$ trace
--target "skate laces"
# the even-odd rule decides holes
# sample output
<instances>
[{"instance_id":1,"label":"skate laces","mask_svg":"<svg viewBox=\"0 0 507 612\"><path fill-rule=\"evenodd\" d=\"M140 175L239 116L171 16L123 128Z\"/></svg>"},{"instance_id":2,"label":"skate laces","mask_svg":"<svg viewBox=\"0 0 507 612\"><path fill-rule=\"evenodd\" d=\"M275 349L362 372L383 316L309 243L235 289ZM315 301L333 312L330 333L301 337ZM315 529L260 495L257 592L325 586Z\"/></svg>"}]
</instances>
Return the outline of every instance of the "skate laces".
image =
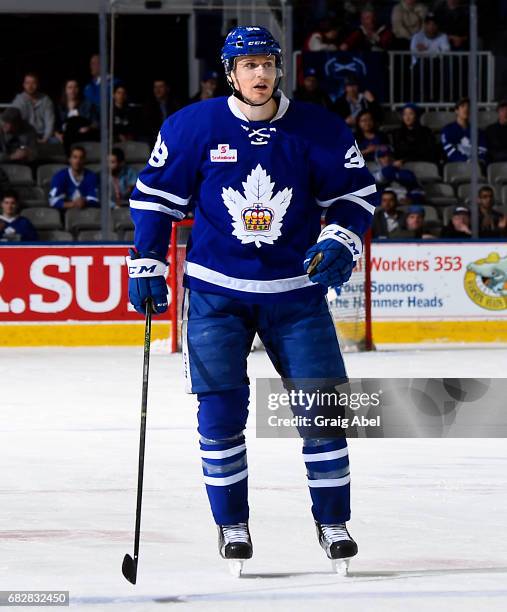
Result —
<instances>
[{"instance_id":1,"label":"skate laces","mask_svg":"<svg viewBox=\"0 0 507 612\"><path fill-rule=\"evenodd\" d=\"M222 527L225 543L240 542L249 543L249 538L247 526L247 523L240 523L235 525L223 525Z\"/></svg>"},{"instance_id":2,"label":"skate laces","mask_svg":"<svg viewBox=\"0 0 507 612\"><path fill-rule=\"evenodd\" d=\"M333 524L321 525L322 532L327 541L333 542L351 539L346 528L345 522L340 524Z\"/></svg>"}]
</instances>

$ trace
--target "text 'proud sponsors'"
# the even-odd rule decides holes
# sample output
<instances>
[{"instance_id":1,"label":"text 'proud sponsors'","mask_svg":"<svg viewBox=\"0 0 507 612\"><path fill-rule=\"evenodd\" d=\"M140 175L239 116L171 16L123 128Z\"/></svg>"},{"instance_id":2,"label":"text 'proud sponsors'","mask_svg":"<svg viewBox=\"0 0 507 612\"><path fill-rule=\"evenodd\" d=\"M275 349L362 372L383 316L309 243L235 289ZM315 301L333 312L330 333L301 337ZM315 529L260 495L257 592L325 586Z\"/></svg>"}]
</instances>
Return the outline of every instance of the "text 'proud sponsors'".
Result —
<instances>
[{"instance_id":1,"label":"text 'proud sponsors'","mask_svg":"<svg viewBox=\"0 0 507 612\"><path fill-rule=\"evenodd\" d=\"M466 319L507 319L507 243L446 243L432 242L410 243L385 243L372 244L371 280L372 296L372 317L374 321L390 320L431 319L447 320ZM350 284L343 287L335 306L346 308L360 308L364 299L364 287Z\"/></svg>"},{"instance_id":2,"label":"text 'proud sponsors'","mask_svg":"<svg viewBox=\"0 0 507 612\"><path fill-rule=\"evenodd\" d=\"M40 247L0 246L0 321L19 322L50 321L139 321L139 317L129 306L125 256L126 246L51 246L45 245Z\"/></svg>"}]
</instances>

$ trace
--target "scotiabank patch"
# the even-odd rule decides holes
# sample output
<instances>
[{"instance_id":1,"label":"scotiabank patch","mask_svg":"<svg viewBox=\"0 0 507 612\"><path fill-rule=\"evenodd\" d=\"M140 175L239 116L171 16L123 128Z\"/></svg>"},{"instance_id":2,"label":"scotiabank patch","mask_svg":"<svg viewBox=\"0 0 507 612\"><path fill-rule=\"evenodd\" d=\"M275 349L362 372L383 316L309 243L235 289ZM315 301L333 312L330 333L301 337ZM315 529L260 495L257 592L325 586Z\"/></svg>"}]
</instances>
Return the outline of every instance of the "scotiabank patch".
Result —
<instances>
[{"instance_id":1,"label":"scotiabank patch","mask_svg":"<svg viewBox=\"0 0 507 612\"><path fill-rule=\"evenodd\" d=\"M219 144L217 148L210 150L210 162L237 162L237 149L230 149L230 145L226 144Z\"/></svg>"}]
</instances>

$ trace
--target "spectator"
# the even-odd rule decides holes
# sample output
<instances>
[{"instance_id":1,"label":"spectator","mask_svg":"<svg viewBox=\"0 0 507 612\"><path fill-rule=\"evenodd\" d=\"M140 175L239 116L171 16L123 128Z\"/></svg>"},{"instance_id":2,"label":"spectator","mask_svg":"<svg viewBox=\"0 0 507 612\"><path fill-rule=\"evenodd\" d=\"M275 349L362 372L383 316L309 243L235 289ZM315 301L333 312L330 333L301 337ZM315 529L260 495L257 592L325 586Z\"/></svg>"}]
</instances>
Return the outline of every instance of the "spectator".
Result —
<instances>
[{"instance_id":1,"label":"spectator","mask_svg":"<svg viewBox=\"0 0 507 612\"><path fill-rule=\"evenodd\" d=\"M0 242L15 241L34 241L38 240L38 235L33 225L28 219L18 214L19 203L17 194L13 191L6 191L3 195L1 202L0 229Z\"/></svg>"},{"instance_id":2,"label":"spectator","mask_svg":"<svg viewBox=\"0 0 507 612\"><path fill-rule=\"evenodd\" d=\"M507 161L507 100L502 100L497 107L498 121L486 128L486 140L490 162L500 162Z\"/></svg>"},{"instance_id":3,"label":"spectator","mask_svg":"<svg viewBox=\"0 0 507 612\"><path fill-rule=\"evenodd\" d=\"M7 162L11 161L20 162L28 162L34 159L36 153L37 135L34 128L27 122L22 119L21 114L18 108L10 107L5 110L1 116L0 133L0 162Z\"/></svg>"},{"instance_id":4,"label":"spectator","mask_svg":"<svg viewBox=\"0 0 507 612\"><path fill-rule=\"evenodd\" d=\"M305 42L303 49L306 51L310 51L314 52L325 51L333 52L338 50L340 33L338 27L330 20L326 19L321 21L319 29L311 33Z\"/></svg>"},{"instance_id":5,"label":"spectator","mask_svg":"<svg viewBox=\"0 0 507 612\"><path fill-rule=\"evenodd\" d=\"M122 142L134 139L134 133L135 117L133 112L128 103L128 97L126 88L122 85L118 85L114 90L113 97L113 136L114 142Z\"/></svg>"},{"instance_id":6,"label":"spectator","mask_svg":"<svg viewBox=\"0 0 507 612\"><path fill-rule=\"evenodd\" d=\"M470 224L470 214L469 209L463 206L456 206L453 211L452 216L448 224L441 230L441 238L470 239L472 234Z\"/></svg>"},{"instance_id":7,"label":"spectator","mask_svg":"<svg viewBox=\"0 0 507 612\"><path fill-rule=\"evenodd\" d=\"M387 140L384 134L378 131L375 121L371 112L369 111L361 111L356 118L356 140L361 153L366 161L375 161L375 154L379 147L387 144Z\"/></svg>"},{"instance_id":8,"label":"spectator","mask_svg":"<svg viewBox=\"0 0 507 612\"><path fill-rule=\"evenodd\" d=\"M128 205L128 200L137 180L137 175L133 168L132 168L125 163L125 155L122 149L118 148L113 148L109 159L111 208L124 206Z\"/></svg>"},{"instance_id":9,"label":"spectator","mask_svg":"<svg viewBox=\"0 0 507 612\"><path fill-rule=\"evenodd\" d=\"M166 81L161 79L158 79L153 82L153 97L143 106L143 117L144 135L150 145L154 145L158 133L163 122L182 106L171 94L170 88Z\"/></svg>"},{"instance_id":10,"label":"spectator","mask_svg":"<svg viewBox=\"0 0 507 612\"><path fill-rule=\"evenodd\" d=\"M414 104L407 104L401 109L402 126L394 130L392 134L392 142L394 150L394 157L402 162L413 161L419 161L438 162L440 155L433 134L429 128L421 125L419 119L422 110Z\"/></svg>"},{"instance_id":11,"label":"spectator","mask_svg":"<svg viewBox=\"0 0 507 612\"><path fill-rule=\"evenodd\" d=\"M396 237L396 234L402 230L404 220L404 216L402 212L398 210L398 201L396 193L391 190L387 189L382 192L380 205L375 211L372 224L372 234L373 238L382 238L386 239Z\"/></svg>"},{"instance_id":12,"label":"spectator","mask_svg":"<svg viewBox=\"0 0 507 612\"><path fill-rule=\"evenodd\" d=\"M385 189L386 187L395 192L400 203L403 205L414 203L418 203L424 195L418 183L415 175L412 171L402 168L402 162L394 160L392 148L388 146L382 146L377 149L376 157L379 168L373 175L377 184L380 185Z\"/></svg>"},{"instance_id":13,"label":"spectator","mask_svg":"<svg viewBox=\"0 0 507 612\"><path fill-rule=\"evenodd\" d=\"M56 136L64 145L67 154L69 154L71 146L77 141L86 140L96 140L98 127L98 117L96 108L87 100L82 98L78 81L71 79L65 82L61 98L57 110L57 125Z\"/></svg>"},{"instance_id":14,"label":"spectator","mask_svg":"<svg viewBox=\"0 0 507 612\"><path fill-rule=\"evenodd\" d=\"M484 186L479 189L478 195L479 215L479 236L482 238L491 238L502 237L506 235L507 221L507 217L494 208L494 190L489 186Z\"/></svg>"},{"instance_id":15,"label":"spectator","mask_svg":"<svg viewBox=\"0 0 507 612\"><path fill-rule=\"evenodd\" d=\"M457 51L465 50L468 48L469 26L469 8L460 0L443 0L436 8L435 13L439 26L440 30L446 33L449 39L452 50Z\"/></svg>"},{"instance_id":16,"label":"spectator","mask_svg":"<svg viewBox=\"0 0 507 612\"><path fill-rule=\"evenodd\" d=\"M340 50L345 51L386 51L392 47L393 39L393 33L384 25L378 26L375 12L371 7L362 11L360 15L360 26L350 34L340 46Z\"/></svg>"},{"instance_id":17,"label":"spectator","mask_svg":"<svg viewBox=\"0 0 507 612\"><path fill-rule=\"evenodd\" d=\"M381 110L372 93L366 89L363 93L359 91L359 85L356 77L351 75L345 78L345 90L343 96L337 99L334 105L333 110L343 118L349 127L354 128L356 124L356 119L359 113L367 110L371 112L375 120L379 121L381 117Z\"/></svg>"},{"instance_id":18,"label":"spectator","mask_svg":"<svg viewBox=\"0 0 507 612\"><path fill-rule=\"evenodd\" d=\"M12 106L19 109L23 120L28 122L36 131L38 142L43 143L49 142L53 138L55 123L55 116L53 104L49 97L39 91L39 78L33 73L28 73L24 76L23 85L23 92L17 95L12 102Z\"/></svg>"},{"instance_id":19,"label":"spectator","mask_svg":"<svg viewBox=\"0 0 507 612\"><path fill-rule=\"evenodd\" d=\"M439 27L434 14L430 13L425 18L423 28L412 36L410 44L410 49L413 53L412 64L416 64L418 60L417 54L430 54L435 55L450 51L450 45L449 40L446 34L439 31Z\"/></svg>"},{"instance_id":20,"label":"spectator","mask_svg":"<svg viewBox=\"0 0 507 612\"><path fill-rule=\"evenodd\" d=\"M294 93L294 99L320 105L328 109L332 109L332 103L327 93L320 88L320 87L315 68L307 68L304 72L304 77L303 84Z\"/></svg>"},{"instance_id":21,"label":"spectator","mask_svg":"<svg viewBox=\"0 0 507 612\"><path fill-rule=\"evenodd\" d=\"M190 103L198 102L212 98L217 97L218 93L218 82L219 76L218 72L214 71L207 71L203 76L200 83L200 91L195 94L190 100Z\"/></svg>"},{"instance_id":22,"label":"spectator","mask_svg":"<svg viewBox=\"0 0 507 612\"><path fill-rule=\"evenodd\" d=\"M91 80L84 88L84 98L97 109L97 112L100 112L101 101L100 88L100 72L101 68L100 63L100 56L97 54L93 54L90 59L90 66ZM110 94L111 78L109 74L108 79L108 98ZM115 78L113 81L113 87L117 87L120 83L119 79Z\"/></svg>"},{"instance_id":23,"label":"spectator","mask_svg":"<svg viewBox=\"0 0 507 612\"><path fill-rule=\"evenodd\" d=\"M412 36L422 29L427 8L416 0L401 0L392 8L391 21L392 31L395 37L402 43L401 47L408 49Z\"/></svg>"},{"instance_id":24,"label":"spectator","mask_svg":"<svg viewBox=\"0 0 507 612\"><path fill-rule=\"evenodd\" d=\"M416 239L436 239L437 237L429 227L425 226L425 210L423 206L419 205L412 205L407 208L405 219L405 226L404 237Z\"/></svg>"},{"instance_id":25,"label":"spectator","mask_svg":"<svg viewBox=\"0 0 507 612\"><path fill-rule=\"evenodd\" d=\"M456 117L456 121L444 127L441 133L441 142L448 162L461 161L470 161L471 151L470 128L469 122L470 110L469 100L465 98L458 101L455 107ZM487 149L485 136L483 131L479 129L479 134L478 153L480 161L486 161Z\"/></svg>"},{"instance_id":26,"label":"spectator","mask_svg":"<svg viewBox=\"0 0 507 612\"><path fill-rule=\"evenodd\" d=\"M63 169L59 171L52 177L49 195L49 205L55 208L60 209L95 207L99 206L97 187L97 175L91 171L85 168L86 158L86 153L83 147L74 144L71 150L69 160L69 167Z\"/></svg>"}]
</instances>

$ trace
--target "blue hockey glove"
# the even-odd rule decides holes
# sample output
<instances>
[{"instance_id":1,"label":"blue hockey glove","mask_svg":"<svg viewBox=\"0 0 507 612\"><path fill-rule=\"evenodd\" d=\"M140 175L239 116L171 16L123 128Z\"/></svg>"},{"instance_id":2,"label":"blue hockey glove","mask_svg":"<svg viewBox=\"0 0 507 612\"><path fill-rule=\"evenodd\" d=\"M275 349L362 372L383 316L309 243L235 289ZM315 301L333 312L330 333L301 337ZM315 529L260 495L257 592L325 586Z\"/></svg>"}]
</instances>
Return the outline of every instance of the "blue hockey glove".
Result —
<instances>
[{"instance_id":1,"label":"blue hockey glove","mask_svg":"<svg viewBox=\"0 0 507 612\"><path fill-rule=\"evenodd\" d=\"M324 228L315 244L307 251L304 262L304 269L309 275L312 282L319 283L327 287L339 288L349 280L356 261L362 255L362 243L360 238L352 231L332 223Z\"/></svg>"},{"instance_id":2,"label":"blue hockey glove","mask_svg":"<svg viewBox=\"0 0 507 612\"><path fill-rule=\"evenodd\" d=\"M129 249L129 255L126 259L129 277L129 299L136 311L143 315L145 314L145 306L147 299L151 298L152 302L152 309L155 314L160 314L166 311L168 307L168 289L164 275L167 268L166 262L154 258L144 257L132 249Z\"/></svg>"}]
</instances>

